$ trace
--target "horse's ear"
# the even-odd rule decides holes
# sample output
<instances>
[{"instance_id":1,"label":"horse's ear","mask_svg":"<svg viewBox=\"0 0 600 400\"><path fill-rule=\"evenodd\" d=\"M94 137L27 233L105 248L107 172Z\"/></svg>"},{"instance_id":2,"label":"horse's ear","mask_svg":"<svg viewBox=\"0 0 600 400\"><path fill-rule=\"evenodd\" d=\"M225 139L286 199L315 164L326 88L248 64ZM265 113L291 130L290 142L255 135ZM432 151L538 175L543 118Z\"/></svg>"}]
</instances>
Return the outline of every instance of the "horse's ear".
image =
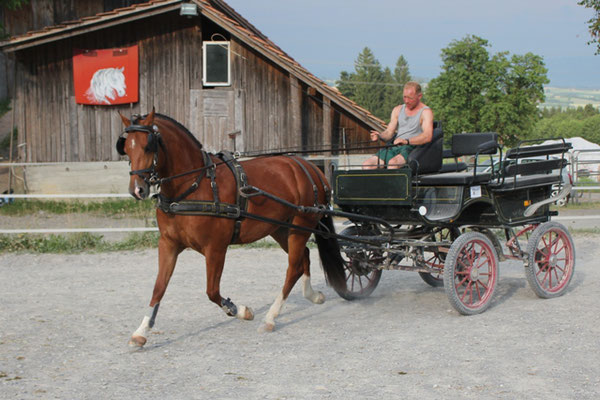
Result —
<instances>
[{"instance_id":1,"label":"horse's ear","mask_svg":"<svg viewBox=\"0 0 600 400\"><path fill-rule=\"evenodd\" d=\"M142 125L149 126L153 125L154 121L155 113L155 108L153 107L151 112L147 115L142 124Z\"/></svg>"},{"instance_id":2,"label":"horse's ear","mask_svg":"<svg viewBox=\"0 0 600 400\"><path fill-rule=\"evenodd\" d=\"M131 125L131 121L119 112L119 116L121 117L123 124L127 127Z\"/></svg>"}]
</instances>

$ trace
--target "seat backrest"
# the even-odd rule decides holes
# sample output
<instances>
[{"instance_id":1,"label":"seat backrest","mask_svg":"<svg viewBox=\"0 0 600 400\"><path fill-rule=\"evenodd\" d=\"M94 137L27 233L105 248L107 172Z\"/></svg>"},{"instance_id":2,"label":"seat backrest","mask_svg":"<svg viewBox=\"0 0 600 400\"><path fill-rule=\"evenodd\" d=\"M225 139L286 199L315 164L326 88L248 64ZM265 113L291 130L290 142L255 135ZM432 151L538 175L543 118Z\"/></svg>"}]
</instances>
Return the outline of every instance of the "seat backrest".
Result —
<instances>
[{"instance_id":1,"label":"seat backrest","mask_svg":"<svg viewBox=\"0 0 600 400\"><path fill-rule=\"evenodd\" d=\"M452 145L451 149L454 156L473 155L480 154L495 154L497 150L498 138L498 134L494 132L481 132L477 133L469 133L457 134L452 136ZM479 146L492 141L497 147L492 147L486 151L479 151Z\"/></svg>"},{"instance_id":2,"label":"seat backrest","mask_svg":"<svg viewBox=\"0 0 600 400\"><path fill-rule=\"evenodd\" d=\"M438 172L442 168L443 132L441 122L435 121L434 122L433 136L431 142L416 147L409 155L408 164L412 169L414 174L422 174Z\"/></svg>"}]
</instances>

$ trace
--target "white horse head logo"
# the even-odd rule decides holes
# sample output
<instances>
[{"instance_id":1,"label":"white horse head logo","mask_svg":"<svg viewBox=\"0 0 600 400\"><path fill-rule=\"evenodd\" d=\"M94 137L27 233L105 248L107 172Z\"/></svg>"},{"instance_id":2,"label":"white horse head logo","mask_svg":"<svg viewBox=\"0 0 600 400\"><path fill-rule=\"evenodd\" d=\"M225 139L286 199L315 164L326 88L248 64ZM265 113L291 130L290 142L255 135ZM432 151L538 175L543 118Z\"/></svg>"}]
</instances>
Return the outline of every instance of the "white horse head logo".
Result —
<instances>
[{"instance_id":1,"label":"white horse head logo","mask_svg":"<svg viewBox=\"0 0 600 400\"><path fill-rule=\"evenodd\" d=\"M126 90L125 77L123 73L124 67L119 68L111 68L101 69L95 72L90 82L90 86L86 93L86 97L92 102L103 104L109 104L118 97L122 97L126 95Z\"/></svg>"}]
</instances>

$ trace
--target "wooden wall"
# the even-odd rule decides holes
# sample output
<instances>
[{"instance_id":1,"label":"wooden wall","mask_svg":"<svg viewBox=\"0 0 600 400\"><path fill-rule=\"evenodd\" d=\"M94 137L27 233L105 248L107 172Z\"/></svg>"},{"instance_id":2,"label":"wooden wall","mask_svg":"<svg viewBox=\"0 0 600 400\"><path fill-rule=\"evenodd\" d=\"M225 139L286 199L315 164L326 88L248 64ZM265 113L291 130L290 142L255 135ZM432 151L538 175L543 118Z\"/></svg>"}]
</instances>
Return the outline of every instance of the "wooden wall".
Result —
<instances>
[{"instance_id":1,"label":"wooden wall","mask_svg":"<svg viewBox=\"0 0 600 400\"><path fill-rule=\"evenodd\" d=\"M147 113L155 106L157 112L170 116L189 128L209 150L272 151L283 149L317 149L339 142L339 132L344 128L353 135L353 141L368 137L368 128L297 78L270 62L235 38L231 38L232 82L230 87L203 88L202 83L202 39L211 37L214 32L229 36L204 18L189 19L181 18L176 11L142 20L35 47L17 52L17 86L16 109L19 143L27 143L20 150L20 159L30 162L102 161L119 160L114 145L123 128L118 114ZM139 82L139 102L131 105L111 106L94 106L75 104L73 88L72 55L75 48L85 49L123 47L138 44L140 65ZM237 131L235 145L229 134Z\"/></svg>"},{"instance_id":2,"label":"wooden wall","mask_svg":"<svg viewBox=\"0 0 600 400\"><path fill-rule=\"evenodd\" d=\"M186 19L181 19L176 12L119 26L18 52L16 111L20 138L19 143L27 143L26 147L21 149L21 158L29 162L54 161L102 161L119 159L113 145L123 129L117 111L129 116L133 113L148 113L154 105L157 111L170 116L185 124L190 114L190 87L200 83L201 51L201 33L199 28ZM140 73L139 78L139 102L131 105L111 106L94 106L75 104L73 87L72 56L75 48L87 49L131 46L139 44Z\"/></svg>"}]
</instances>

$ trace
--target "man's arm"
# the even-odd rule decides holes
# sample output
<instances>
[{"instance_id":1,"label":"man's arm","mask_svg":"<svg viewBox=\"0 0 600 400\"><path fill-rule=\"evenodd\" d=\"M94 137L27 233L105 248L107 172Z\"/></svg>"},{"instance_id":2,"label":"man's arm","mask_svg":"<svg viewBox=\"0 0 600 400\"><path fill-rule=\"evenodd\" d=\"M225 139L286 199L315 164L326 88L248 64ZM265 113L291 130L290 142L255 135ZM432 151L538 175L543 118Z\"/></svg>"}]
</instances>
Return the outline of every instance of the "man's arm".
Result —
<instances>
[{"instance_id":1,"label":"man's arm","mask_svg":"<svg viewBox=\"0 0 600 400\"><path fill-rule=\"evenodd\" d=\"M421 115L421 121L422 133L416 136L411 138L407 141L406 139L399 138L393 143L404 145L408 144L413 145L420 145L425 144L431 142L433 135L433 113L431 109L424 109Z\"/></svg>"},{"instance_id":2,"label":"man's arm","mask_svg":"<svg viewBox=\"0 0 600 400\"><path fill-rule=\"evenodd\" d=\"M394 137L397 129L398 121L398 116L401 108L401 104L393 109L390 118L390 122L387 127L383 132L380 132L373 130L370 133L372 142L379 139L383 140L387 142Z\"/></svg>"}]
</instances>

